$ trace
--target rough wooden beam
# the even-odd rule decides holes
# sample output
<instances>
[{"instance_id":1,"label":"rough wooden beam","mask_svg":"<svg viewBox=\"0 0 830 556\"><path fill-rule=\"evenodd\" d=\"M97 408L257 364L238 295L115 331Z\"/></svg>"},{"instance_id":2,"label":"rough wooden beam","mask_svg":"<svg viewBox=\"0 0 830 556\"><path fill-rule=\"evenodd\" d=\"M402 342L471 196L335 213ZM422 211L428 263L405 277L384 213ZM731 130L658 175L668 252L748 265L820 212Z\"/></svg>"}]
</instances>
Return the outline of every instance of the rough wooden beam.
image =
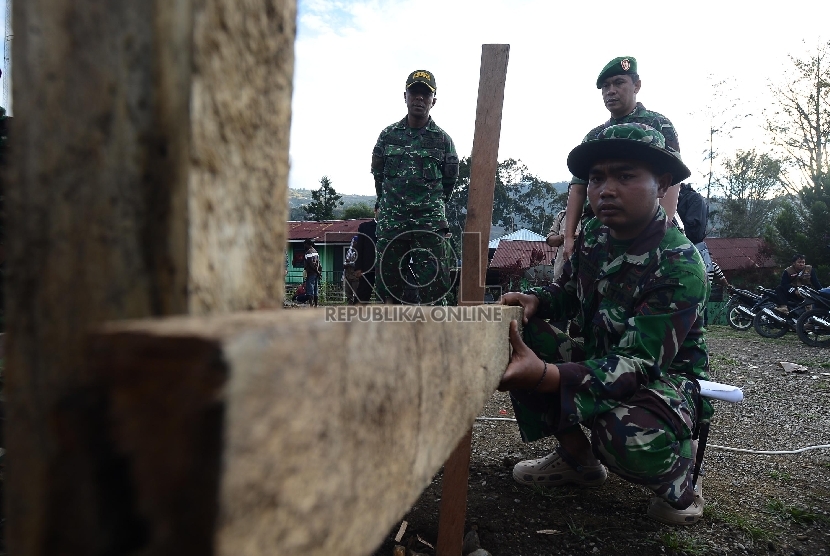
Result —
<instances>
[{"instance_id":1,"label":"rough wooden beam","mask_svg":"<svg viewBox=\"0 0 830 556\"><path fill-rule=\"evenodd\" d=\"M294 0L194 0L194 56L192 102L192 165L189 177L190 256L189 311L192 315L250 309L282 302L285 260L289 150L296 8Z\"/></svg>"},{"instance_id":2,"label":"rough wooden beam","mask_svg":"<svg viewBox=\"0 0 830 556\"><path fill-rule=\"evenodd\" d=\"M487 253L492 217L495 180L498 164L498 153L509 50L509 44L482 45L482 54L473 146L471 156L472 162L465 229L463 238L461 294L460 302L477 304L483 302L487 259Z\"/></svg>"},{"instance_id":3,"label":"rough wooden beam","mask_svg":"<svg viewBox=\"0 0 830 556\"><path fill-rule=\"evenodd\" d=\"M285 228L274 223L285 222L295 0L152 0L27 0L14 2L15 123L9 183L5 187L7 274L6 300L7 352L5 379L8 454L5 497L8 550L14 554L110 554L128 550L143 540L119 535L119 529L134 530L134 519L120 508L133 494L106 488L126 470L91 439L106 408L83 363L83 336L90 327L110 320L172 314L243 309L278 300L282 292Z\"/></svg>"},{"instance_id":4,"label":"rough wooden beam","mask_svg":"<svg viewBox=\"0 0 830 556\"><path fill-rule=\"evenodd\" d=\"M111 453L128 471L117 488L135 495L119 521L133 524L148 541L141 549L147 554L206 554L204 542L215 538L215 553L225 555L369 555L386 533L414 503L493 392L508 361L508 320L519 317L519 308L484 306L461 308L412 308L415 322L326 322L323 311L260 312L207 318L177 318L111 324L91 341L92 370L110 399L110 425L100 442L111 446ZM448 322L447 313L468 316Z\"/></svg>"},{"instance_id":5,"label":"rough wooden beam","mask_svg":"<svg viewBox=\"0 0 830 556\"><path fill-rule=\"evenodd\" d=\"M466 223L463 240L463 260L461 280L461 306L482 303L484 299L487 259L487 249L492 218L495 180L507 67L510 45L483 45L475 129ZM437 556L461 556L463 539L472 433L471 428L462 438L446 463L443 478L438 538L436 549Z\"/></svg>"}]
</instances>

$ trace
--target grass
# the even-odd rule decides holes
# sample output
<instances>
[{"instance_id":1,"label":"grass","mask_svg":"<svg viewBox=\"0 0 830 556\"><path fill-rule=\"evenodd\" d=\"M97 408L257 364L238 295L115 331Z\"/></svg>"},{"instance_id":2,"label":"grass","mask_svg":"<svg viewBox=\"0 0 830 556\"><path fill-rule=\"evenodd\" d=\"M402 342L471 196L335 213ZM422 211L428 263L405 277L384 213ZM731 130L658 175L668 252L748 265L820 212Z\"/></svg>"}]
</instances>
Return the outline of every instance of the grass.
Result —
<instances>
[{"instance_id":1,"label":"grass","mask_svg":"<svg viewBox=\"0 0 830 556\"><path fill-rule=\"evenodd\" d=\"M594 536L589 532L581 525L577 525L573 518L568 517L567 522L569 531L572 535L578 538L583 541Z\"/></svg>"},{"instance_id":2,"label":"grass","mask_svg":"<svg viewBox=\"0 0 830 556\"><path fill-rule=\"evenodd\" d=\"M771 540L775 535L771 532L763 528L752 522L743 516L730 511L722 510L715 504L707 503L704 509L704 517L713 521L724 523L747 534L753 541L764 541Z\"/></svg>"},{"instance_id":3,"label":"grass","mask_svg":"<svg viewBox=\"0 0 830 556\"><path fill-rule=\"evenodd\" d=\"M776 480L786 482L791 480L791 475L787 472L780 472L776 470L770 470L769 473L770 477Z\"/></svg>"},{"instance_id":4,"label":"grass","mask_svg":"<svg viewBox=\"0 0 830 556\"><path fill-rule=\"evenodd\" d=\"M830 519L819 515L809 510L795 506L786 504L783 501L775 499L769 499L766 506L767 512L782 520L791 522L800 525L806 525L811 524L817 521L824 521Z\"/></svg>"},{"instance_id":5,"label":"grass","mask_svg":"<svg viewBox=\"0 0 830 556\"><path fill-rule=\"evenodd\" d=\"M691 556L697 556L705 554L708 552L707 548L699 541L693 537L676 533L678 532L670 531L662 534L659 539L662 544L666 549L669 554L683 554Z\"/></svg>"}]
</instances>

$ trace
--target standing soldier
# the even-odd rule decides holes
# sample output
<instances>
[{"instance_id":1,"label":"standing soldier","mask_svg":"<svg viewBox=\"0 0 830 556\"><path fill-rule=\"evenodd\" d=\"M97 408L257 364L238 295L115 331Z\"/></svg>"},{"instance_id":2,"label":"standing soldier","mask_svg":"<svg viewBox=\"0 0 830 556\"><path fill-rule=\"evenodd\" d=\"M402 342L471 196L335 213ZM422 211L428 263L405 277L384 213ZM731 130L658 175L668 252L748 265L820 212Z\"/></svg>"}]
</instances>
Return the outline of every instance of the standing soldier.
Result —
<instances>
[{"instance_id":1,"label":"standing soldier","mask_svg":"<svg viewBox=\"0 0 830 556\"><path fill-rule=\"evenodd\" d=\"M449 135L434 123L429 114L436 101L436 83L432 72L416 69L406 80L404 99L407 106L407 116L382 131L373 150L371 169L374 178L379 207L377 231L377 288L379 297L393 303L442 303L450 288L447 258L447 236L449 232L445 208L458 178L458 159L453 142ZM414 289L418 291L414 297L404 294Z\"/></svg>"},{"instance_id":2,"label":"standing soldier","mask_svg":"<svg viewBox=\"0 0 830 556\"><path fill-rule=\"evenodd\" d=\"M369 303L375 287L375 266L377 237L376 233L379 205L376 201L374 208L374 219L363 223L358 226L358 238L356 243L357 259L355 263L356 275L359 281L356 292L357 302L362 304Z\"/></svg>"},{"instance_id":3,"label":"standing soldier","mask_svg":"<svg viewBox=\"0 0 830 556\"><path fill-rule=\"evenodd\" d=\"M635 98L641 87L636 58L629 56L614 58L603 68L596 81L596 87L601 90L604 104L611 114L611 118L588 133L583 141L594 139L605 129L613 125L628 123L641 123L658 130L665 138L666 145L679 153L680 149L678 137L675 128L668 118L656 112L648 110ZM567 259L572 254L577 225L582 218L584 211L587 216L594 216L586 206L587 192L587 182L573 175L570 182L564 236L564 255ZM679 190L678 185L672 185L660 201L670 222L675 215Z\"/></svg>"},{"instance_id":4,"label":"standing soldier","mask_svg":"<svg viewBox=\"0 0 830 556\"><path fill-rule=\"evenodd\" d=\"M304 243L306 250L304 258L304 268L306 276L306 292L309 297L310 305L317 308L319 300L319 287L322 273L322 269L319 254L315 248L314 240L305 238Z\"/></svg>"}]
</instances>

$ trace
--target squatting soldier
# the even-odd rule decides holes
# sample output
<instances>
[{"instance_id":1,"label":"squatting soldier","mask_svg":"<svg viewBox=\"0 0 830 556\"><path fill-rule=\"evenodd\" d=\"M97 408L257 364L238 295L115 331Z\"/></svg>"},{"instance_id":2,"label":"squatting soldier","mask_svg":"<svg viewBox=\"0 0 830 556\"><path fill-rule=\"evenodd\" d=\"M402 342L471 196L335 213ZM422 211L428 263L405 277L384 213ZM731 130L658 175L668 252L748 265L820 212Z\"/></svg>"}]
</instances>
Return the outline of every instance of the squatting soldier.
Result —
<instances>
[{"instance_id":1,"label":"squatting soldier","mask_svg":"<svg viewBox=\"0 0 830 556\"><path fill-rule=\"evenodd\" d=\"M453 142L449 135L434 123L429 114L436 101L436 82L432 72L416 69L406 80L404 99L407 106L407 116L382 131L373 150L371 170L374 177L379 206L377 230L377 288L379 297L393 303L407 303L442 304L449 289L448 240L449 229L445 208L458 178L458 159Z\"/></svg>"},{"instance_id":2,"label":"squatting soldier","mask_svg":"<svg viewBox=\"0 0 830 556\"><path fill-rule=\"evenodd\" d=\"M604 66L597 79L596 87L601 90L603 102L612 116L609 120L591 130L585 137L584 141L594 138L604 129L610 126L625 123L641 123L657 129L665 138L667 146L678 152L680 151L678 136L672 123L663 115L647 109L635 98L641 87L636 58L630 56L616 57ZM564 257L572 255L577 226L582 216L591 217L590 210L586 205L586 182L575 175L570 181L564 235ZM667 213L670 222L675 215L679 191L679 186L673 185L660 202Z\"/></svg>"},{"instance_id":3,"label":"squatting soldier","mask_svg":"<svg viewBox=\"0 0 830 556\"><path fill-rule=\"evenodd\" d=\"M708 353L703 334L703 312L707 291L707 277L700 254L679 229L669 224L659 201L671 184L688 177L689 171L659 131L640 123L610 126L571 151L567 165L574 175L588 182L588 198L596 217L586 223L571 261L558 281L548 286L502 296L504 305L523 305L526 325L520 337L515 320L510 325L510 339L514 352L498 389L509 390L523 441L528 442L552 435L560 441L556 451L543 458L519 462L513 469L514 480L527 485L554 486L569 484L597 486L606 482L607 468L626 480L646 486L655 493L646 512L652 518L671 524L694 524L703 514L703 495L693 484L698 428L712 417L712 406L700 396L698 380L708 378ZM575 318L584 336L577 342L546 322ZM591 430L590 441L579 424Z\"/></svg>"}]
</instances>

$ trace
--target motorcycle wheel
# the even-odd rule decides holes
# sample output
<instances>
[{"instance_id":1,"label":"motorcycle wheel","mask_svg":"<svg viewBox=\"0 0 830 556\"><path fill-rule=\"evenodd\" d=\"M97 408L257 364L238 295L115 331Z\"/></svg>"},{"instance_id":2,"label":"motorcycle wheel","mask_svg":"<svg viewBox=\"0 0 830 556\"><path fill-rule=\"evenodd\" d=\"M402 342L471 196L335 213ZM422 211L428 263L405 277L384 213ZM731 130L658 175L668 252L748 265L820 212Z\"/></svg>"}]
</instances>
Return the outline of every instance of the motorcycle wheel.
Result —
<instances>
[{"instance_id":1,"label":"motorcycle wheel","mask_svg":"<svg viewBox=\"0 0 830 556\"><path fill-rule=\"evenodd\" d=\"M727 305L727 320L729 324L733 329L741 331L747 330L753 326L753 319L743 314L738 310L739 304L730 302Z\"/></svg>"},{"instance_id":2,"label":"motorcycle wheel","mask_svg":"<svg viewBox=\"0 0 830 556\"><path fill-rule=\"evenodd\" d=\"M830 347L830 328L816 321L815 317L820 317L826 321L830 320L830 313L824 309L813 309L806 312L799 317L796 326L796 331L800 340L807 345L813 347Z\"/></svg>"},{"instance_id":3,"label":"motorcycle wheel","mask_svg":"<svg viewBox=\"0 0 830 556\"><path fill-rule=\"evenodd\" d=\"M762 308L758 311L753 320L753 326L759 335L766 338L778 338L784 336L787 332L788 328L786 323L779 324L765 313Z\"/></svg>"}]
</instances>

